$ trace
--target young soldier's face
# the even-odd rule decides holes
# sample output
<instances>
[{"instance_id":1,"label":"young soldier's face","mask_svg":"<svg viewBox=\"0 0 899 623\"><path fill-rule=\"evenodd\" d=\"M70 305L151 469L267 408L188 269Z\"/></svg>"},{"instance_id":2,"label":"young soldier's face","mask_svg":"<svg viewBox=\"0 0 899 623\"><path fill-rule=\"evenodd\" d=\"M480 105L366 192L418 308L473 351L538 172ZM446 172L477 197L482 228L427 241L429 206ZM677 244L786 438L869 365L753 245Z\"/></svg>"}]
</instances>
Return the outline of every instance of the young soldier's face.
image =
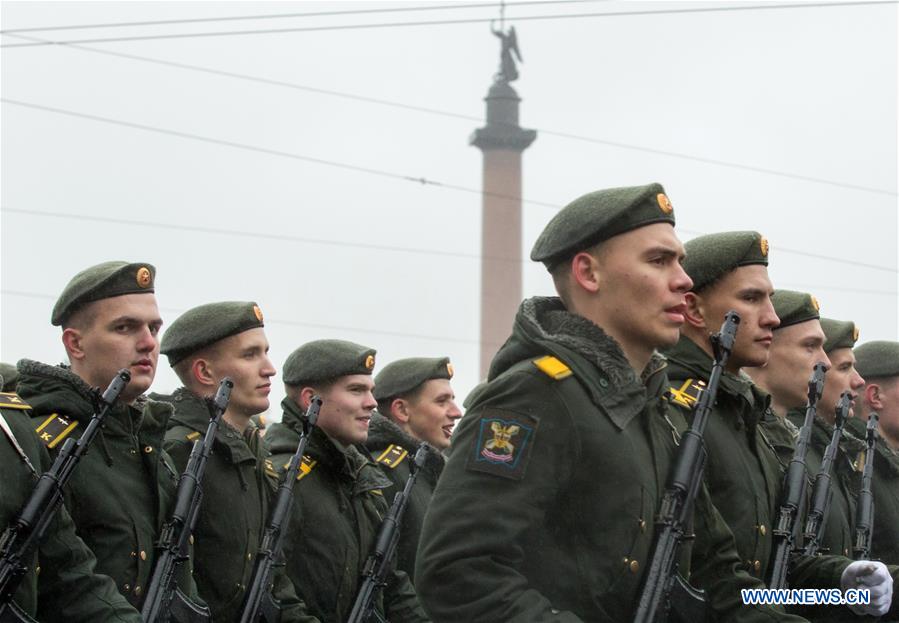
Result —
<instances>
[{"instance_id":1,"label":"young soldier's face","mask_svg":"<svg viewBox=\"0 0 899 623\"><path fill-rule=\"evenodd\" d=\"M779 329L775 332L765 373L767 388L776 400L788 408L801 408L807 403L808 383L814 366L818 362L823 362L826 366L830 366L830 361L823 349L825 337L819 320L815 319ZM825 405L820 403L819 413L823 414ZM832 414L833 404L829 408Z\"/></svg>"},{"instance_id":2,"label":"young soldier's face","mask_svg":"<svg viewBox=\"0 0 899 623\"><path fill-rule=\"evenodd\" d=\"M96 301L80 312L92 318L92 322L79 328L65 330L76 332L77 351L68 351L75 367L77 361L78 374L89 384L105 389L119 370L125 368L129 370L132 378L119 399L127 403L148 390L155 376L159 352L159 333L162 323L154 293L138 294L129 294Z\"/></svg>"},{"instance_id":3,"label":"young soldier's face","mask_svg":"<svg viewBox=\"0 0 899 623\"><path fill-rule=\"evenodd\" d=\"M879 408L868 407L878 413L879 417L878 425L882 433L890 443L894 450L899 450L899 377L892 377L887 379L882 379L877 385L877 399L880 403Z\"/></svg>"},{"instance_id":4,"label":"young soldier's face","mask_svg":"<svg viewBox=\"0 0 899 623\"><path fill-rule=\"evenodd\" d=\"M320 409L317 425L332 438L345 445L364 443L367 439L371 415L377 404L372 393L374 383L371 375L358 374L343 376L319 395L323 402Z\"/></svg>"},{"instance_id":5,"label":"young soldier's face","mask_svg":"<svg viewBox=\"0 0 899 623\"><path fill-rule=\"evenodd\" d=\"M840 348L827 353L832 365L825 375L825 382L820 401L819 414L826 420L830 422L835 421L835 415L834 408L839 402L842 392L849 390L855 398L859 389L864 386L864 381L855 368L855 357L851 348ZM854 414L853 409L850 409L850 416Z\"/></svg>"},{"instance_id":6,"label":"young soldier's face","mask_svg":"<svg viewBox=\"0 0 899 623\"><path fill-rule=\"evenodd\" d=\"M697 296L697 302L702 311L709 333L718 332L728 310L735 310L741 319L728 365L728 369L738 369L745 366L758 366L766 364L773 339L773 330L780 323L770 299L773 290L765 265L740 266L724 276L716 283Z\"/></svg>"},{"instance_id":7,"label":"young soldier's face","mask_svg":"<svg viewBox=\"0 0 899 623\"><path fill-rule=\"evenodd\" d=\"M223 377L230 377L234 383L228 407L229 411L248 417L262 412L269 408L269 396L271 389L271 378L277 373L268 356L269 344L262 327L247 330L219 341L207 360L210 371L218 383Z\"/></svg>"},{"instance_id":8,"label":"young soldier's face","mask_svg":"<svg viewBox=\"0 0 899 623\"><path fill-rule=\"evenodd\" d=\"M454 400L455 396L448 379L431 379L426 382L415 399L406 403L408 418L407 427L410 434L420 440L428 443L437 449L442 450L449 447L451 434L455 423L462 415Z\"/></svg>"},{"instance_id":9,"label":"young soldier's face","mask_svg":"<svg viewBox=\"0 0 899 623\"><path fill-rule=\"evenodd\" d=\"M684 249L670 224L656 223L613 237L601 245L597 256L599 275L598 319L600 325L621 342L626 340L640 349L650 349L674 345L679 338L679 330L684 321L685 294L693 284L681 265L684 255Z\"/></svg>"}]
</instances>

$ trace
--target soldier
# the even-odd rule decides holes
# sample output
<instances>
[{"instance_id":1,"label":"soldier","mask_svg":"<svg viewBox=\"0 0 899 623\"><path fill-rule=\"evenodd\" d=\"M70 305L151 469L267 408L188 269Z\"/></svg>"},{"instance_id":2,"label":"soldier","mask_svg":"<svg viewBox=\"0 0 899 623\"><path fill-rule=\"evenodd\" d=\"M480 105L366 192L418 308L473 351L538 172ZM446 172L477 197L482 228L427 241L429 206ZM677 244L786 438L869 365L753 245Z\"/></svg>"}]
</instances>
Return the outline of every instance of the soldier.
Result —
<instances>
[{"instance_id":1,"label":"soldier","mask_svg":"<svg viewBox=\"0 0 899 623\"><path fill-rule=\"evenodd\" d=\"M731 529L745 570L762 581L767 581L773 546L773 532L781 497L782 469L777 456L758 427L771 398L740 371L744 367L764 365L767 360L776 328L793 323L794 315L785 312L781 317L771 298L773 289L768 274L768 242L758 232L740 231L701 236L687 242L684 267L694 283L686 298L685 322L677 345L665 352L669 362L668 373L675 402L688 419L711 373L713 349L708 336L718 329L729 309L740 314L741 321L704 434L708 455L705 478L712 499ZM808 557L794 562L788 577L790 588L830 587L838 578L843 589L856 588L858 579L871 575L868 564L839 557ZM875 563L883 577L875 576L886 587L871 586L873 607L864 613L883 614L889 606L892 581L881 563ZM803 369L807 381L813 363Z\"/></svg>"},{"instance_id":2,"label":"soldier","mask_svg":"<svg viewBox=\"0 0 899 623\"><path fill-rule=\"evenodd\" d=\"M164 445L181 472L186 467L194 442L205 434L211 417L204 397L212 397L225 376L234 382L229 404L218 429L202 483L204 494L199 518L194 531L194 575L198 590L209 606L214 621L239 621L245 592L254 568L254 562L267 521L271 497L277 485L275 472L266 470L267 453L251 417L268 409L271 378L277 373L268 357L269 344L265 336L262 311L254 302L219 302L194 307L175 320L163 336L161 349L183 384L171 397L175 412L170 421ZM274 597L280 600L283 622L303 620L303 609L281 567L275 575Z\"/></svg>"},{"instance_id":3,"label":"soldier","mask_svg":"<svg viewBox=\"0 0 899 623\"><path fill-rule=\"evenodd\" d=\"M18 377L18 372L15 366L11 364L0 362L0 378L2 378L2 392L15 393L15 389Z\"/></svg>"},{"instance_id":4,"label":"soldier","mask_svg":"<svg viewBox=\"0 0 899 623\"><path fill-rule=\"evenodd\" d=\"M114 622L141 623L140 614L119 594L110 577L93 573L96 562L94 555L76 534L69 513L62 506L49 524L36 550L30 558L24 561L27 567L26 574L13 597L14 604L28 616L35 617L39 606L42 611L41 620L47 622ZM50 468L49 456L34 434L29 416L29 406L14 393L0 393L0 469L3 473L4 483L0 497L0 526L6 527L18 514L29 497L39 475Z\"/></svg>"},{"instance_id":5,"label":"soldier","mask_svg":"<svg viewBox=\"0 0 899 623\"><path fill-rule=\"evenodd\" d=\"M425 519L417 561L416 584L424 607L435 621L631 621L651 553L653 522L685 422L667 405L665 363L654 349L677 343L691 281L682 268L683 247L675 234L673 209L660 184L596 191L571 202L552 219L535 243L530 259L546 264L560 298L534 297L521 303L511 335L492 362L487 385L471 396L472 403L456 429L447 462ZM798 620L770 609L742 606L739 589L763 586L739 568L732 536L702 488L694 511L693 580L703 579L716 615L722 620ZM690 572L690 543L683 543L680 570Z\"/></svg>"},{"instance_id":6,"label":"soldier","mask_svg":"<svg viewBox=\"0 0 899 623\"><path fill-rule=\"evenodd\" d=\"M154 293L155 270L150 264L115 261L96 265L77 274L66 286L53 308L51 323L62 328L62 340L71 365L52 366L25 359L19 361L19 394L32 408L32 423L42 443L54 454L68 436L80 435L94 411L92 387L106 387L119 369L128 368L132 377L89 452L84 455L66 490L66 504L79 534L97 557L97 570L111 577L128 601L139 609L156 558L154 548L162 525L172 510L178 474L170 456L161 448L171 406L143 398L155 375L159 351L158 333L162 324ZM186 594L196 599L196 590L187 565L181 565L179 584Z\"/></svg>"},{"instance_id":7,"label":"soldier","mask_svg":"<svg viewBox=\"0 0 899 623\"><path fill-rule=\"evenodd\" d=\"M865 378L865 385L859 389L859 396L855 405L856 418L850 419L850 428L859 435L863 435L864 424L872 411L880 415L872 486L875 506L871 555L889 564L899 564L899 343L890 341L873 341L854 348L857 370Z\"/></svg>"},{"instance_id":8,"label":"soldier","mask_svg":"<svg viewBox=\"0 0 899 623\"><path fill-rule=\"evenodd\" d=\"M384 492L389 502L397 491L402 491L410 473L409 464L421 442L427 442L430 446L425 464L414 487L403 519L397 565L413 579L415 560L424 515L444 464L443 452L449 447L453 427L462 414L456 404L450 381L453 375L453 368L448 358L411 358L394 361L377 374L373 394L378 403L378 411L373 413L366 446L394 486Z\"/></svg>"},{"instance_id":9,"label":"soldier","mask_svg":"<svg viewBox=\"0 0 899 623\"><path fill-rule=\"evenodd\" d=\"M824 389L819 400L806 462L810 479L814 479L820 468L825 449L831 440L835 419L835 408L843 391L857 389L862 381L852 366L851 346L847 349L835 331L828 336L822 327L817 300L809 294L779 289L774 298L776 309L783 318L782 325L776 332L766 367L748 370L756 382L770 393L778 415L786 409L786 417L798 428L802 426L805 418L808 380L815 362L822 361L828 366ZM852 556L854 537L855 493L860 485L852 463L865 445L844 431L833 470L832 498L826 523L823 544L825 551L847 557ZM836 353L840 366L838 370L829 356ZM846 340L852 342L851 330Z\"/></svg>"},{"instance_id":10,"label":"soldier","mask_svg":"<svg viewBox=\"0 0 899 623\"><path fill-rule=\"evenodd\" d=\"M387 506L383 492L392 485L364 449L375 402L371 375L375 362L375 349L339 340L319 340L305 344L291 353L284 364L283 379L287 396L282 402L283 416L281 424L271 424L264 441L273 453L272 464L282 473L298 445L302 417L315 394L323 400L316 426L311 433L296 485L292 518L285 540L287 572L311 613L324 623L342 623L349 615L359 587L363 565L371 551ZM390 577L378 608L378 614L395 623L427 621L407 575L398 569Z\"/></svg>"}]
</instances>

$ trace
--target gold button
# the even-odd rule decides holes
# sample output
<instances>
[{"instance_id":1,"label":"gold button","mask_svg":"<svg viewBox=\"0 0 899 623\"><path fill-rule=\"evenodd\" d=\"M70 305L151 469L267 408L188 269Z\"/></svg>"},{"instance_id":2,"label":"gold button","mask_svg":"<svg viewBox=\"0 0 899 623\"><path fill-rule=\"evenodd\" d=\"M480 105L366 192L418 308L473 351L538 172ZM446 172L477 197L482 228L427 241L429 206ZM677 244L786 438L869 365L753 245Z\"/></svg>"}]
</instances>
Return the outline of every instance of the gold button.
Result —
<instances>
[{"instance_id":1,"label":"gold button","mask_svg":"<svg viewBox=\"0 0 899 623\"><path fill-rule=\"evenodd\" d=\"M146 552L142 550L139 555L142 561L146 561L147 557L147 556Z\"/></svg>"},{"instance_id":2,"label":"gold button","mask_svg":"<svg viewBox=\"0 0 899 623\"><path fill-rule=\"evenodd\" d=\"M136 455L137 453L137 452L133 447L132 449L131 447L130 452L132 455Z\"/></svg>"},{"instance_id":3,"label":"gold button","mask_svg":"<svg viewBox=\"0 0 899 623\"><path fill-rule=\"evenodd\" d=\"M645 532L646 526L646 522L645 520L641 518L639 521L639 525L641 532Z\"/></svg>"},{"instance_id":4,"label":"gold button","mask_svg":"<svg viewBox=\"0 0 899 623\"><path fill-rule=\"evenodd\" d=\"M124 583L124 589L126 592L130 591L131 587L130 584L126 583L125 585Z\"/></svg>"},{"instance_id":5,"label":"gold button","mask_svg":"<svg viewBox=\"0 0 899 623\"><path fill-rule=\"evenodd\" d=\"M189 542L192 546L194 543L194 538L192 533L189 537Z\"/></svg>"},{"instance_id":6,"label":"gold button","mask_svg":"<svg viewBox=\"0 0 899 623\"><path fill-rule=\"evenodd\" d=\"M631 573L636 573L639 569L639 565L638 561L634 560L632 560L629 565L629 569Z\"/></svg>"},{"instance_id":7,"label":"gold button","mask_svg":"<svg viewBox=\"0 0 899 623\"><path fill-rule=\"evenodd\" d=\"M248 553L247 555L247 559L248 561L252 559L252 553Z\"/></svg>"},{"instance_id":8,"label":"gold button","mask_svg":"<svg viewBox=\"0 0 899 623\"><path fill-rule=\"evenodd\" d=\"M132 558L136 558L137 557L137 553L136 551L132 551L130 554L130 555Z\"/></svg>"},{"instance_id":9,"label":"gold button","mask_svg":"<svg viewBox=\"0 0 899 623\"><path fill-rule=\"evenodd\" d=\"M36 566L35 570L35 574L38 575L40 574L41 568L40 566Z\"/></svg>"},{"instance_id":10,"label":"gold button","mask_svg":"<svg viewBox=\"0 0 899 623\"><path fill-rule=\"evenodd\" d=\"M135 595L138 595L138 597L141 593L142 589L140 585L136 585L134 591Z\"/></svg>"},{"instance_id":11,"label":"gold button","mask_svg":"<svg viewBox=\"0 0 899 623\"><path fill-rule=\"evenodd\" d=\"M763 524L759 526L759 531L762 536L765 536L767 532L766 528L767 527Z\"/></svg>"},{"instance_id":12,"label":"gold button","mask_svg":"<svg viewBox=\"0 0 899 623\"><path fill-rule=\"evenodd\" d=\"M148 454L153 452L153 447L151 446L145 446L144 448L144 452Z\"/></svg>"},{"instance_id":13,"label":"gold button","mask_svg":"<svg viewBox=\"0 0 899 623\"><path fill-rule=\"evenodd\" d=\"M761 564L759 560L755 560L753 564L753 569L757 572L760 570Z\"/></svg>"}]
</instances>

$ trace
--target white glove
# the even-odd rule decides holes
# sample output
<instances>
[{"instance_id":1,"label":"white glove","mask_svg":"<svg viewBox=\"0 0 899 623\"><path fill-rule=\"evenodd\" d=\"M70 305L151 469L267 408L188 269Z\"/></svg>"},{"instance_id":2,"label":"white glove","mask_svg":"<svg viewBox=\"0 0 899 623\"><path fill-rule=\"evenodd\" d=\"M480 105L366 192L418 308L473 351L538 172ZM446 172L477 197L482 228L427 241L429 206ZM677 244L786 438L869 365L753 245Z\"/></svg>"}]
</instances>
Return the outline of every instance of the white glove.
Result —
<instances>
[{"instance_id":1,"label":"white glove","mask_svg":"<svg viewBox=\"0 0 899 623\"><path fill-rule=\"evenodd\" d=\"M862 561L853 561L843 572L841 578L841 589L844 593L848 589L859 589L868 588L870 596L870 603L866 605L849 605L850 610L859 615L869 615L877 617L885 615L891 607L893 587L893 580L885 565L878 561Z\"/></svg>"}]
</instances>

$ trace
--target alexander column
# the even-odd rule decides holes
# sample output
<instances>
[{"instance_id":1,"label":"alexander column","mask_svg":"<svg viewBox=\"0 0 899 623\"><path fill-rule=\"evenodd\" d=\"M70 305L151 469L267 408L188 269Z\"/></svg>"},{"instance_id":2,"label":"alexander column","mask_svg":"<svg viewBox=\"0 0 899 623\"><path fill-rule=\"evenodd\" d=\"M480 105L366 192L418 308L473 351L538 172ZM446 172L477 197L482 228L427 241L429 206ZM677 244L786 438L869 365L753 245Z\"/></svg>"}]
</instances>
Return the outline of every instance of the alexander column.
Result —
<instances>
[{"instance_id":1,"label":"alexander column","mask_svg":"<svg viewBox=\"0 0 899 623\"><path fill-rule=\"evenodd\" d=\"M501 64L486 97L486 125L474 131L469 142L483 151L483 171L480 353L480 379L486 379L492 358L510 333L514 317L522 298L522 161L521 154L536 139L536 131L519 127L519 103L521 99L509 83L519 78L514 58L522 60L517 44L515 30L512 26L505 34L502 30L491 30L501 41Z\"/></svg>"}]
</instances>

